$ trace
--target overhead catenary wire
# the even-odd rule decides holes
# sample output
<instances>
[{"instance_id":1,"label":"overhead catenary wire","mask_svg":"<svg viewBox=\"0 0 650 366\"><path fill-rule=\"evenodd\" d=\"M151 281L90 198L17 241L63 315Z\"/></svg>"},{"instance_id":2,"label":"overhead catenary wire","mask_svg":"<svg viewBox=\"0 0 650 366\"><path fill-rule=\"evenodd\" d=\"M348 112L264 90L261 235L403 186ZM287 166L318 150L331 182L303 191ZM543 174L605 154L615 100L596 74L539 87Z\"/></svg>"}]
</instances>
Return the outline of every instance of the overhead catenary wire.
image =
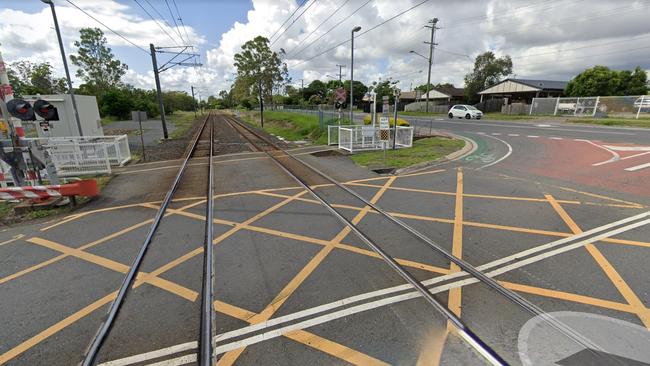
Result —
<instances>
[{"instance_id":1,"label":"overhead catenary wire","mask_svg":"<svg viewBox=\"0 0 650 366\"><path fill-rule=\"evenodd\" d=\"M164 27L160 24L158 20L154 18L138 0L134 0L135 2L155 23L172 41L174 44L178 46L179 44L175 38L170 35ZM148 3L150 3L146 0L144 0Z\"/></svg>"},{"instance_id":2,"label":"overhead catenary wire","mask_svg":"<svg viewBox=\"0 0 650 366\"><path fill-rule=\"evenodd\" d=\"M127 42L141 50L150 56L150 52L148 51L143 47L138 45L124 36L118 32L114 30L98 19L89 13L85 10L81 8L70 0L66 0L67 4L68 3L82 12L89 17L94 20L113 33Z\"/></svg>"},{"instance_id":3,"label":"overhead catenary wire","mask_svg":"<svg viewBox=\"0 0 650 366\"><path fill-rule=\"evenodd\" d=\"M288 18L286 18L283 22L276 30L268 39L270 40L274 38L275 36L282 28L295 14L306 2L308 0L303 0L301 4L290 14Z\"/></svg>"},{"instance_id":4,"label":"overhead catenary wire","mask_svg":"<svg viewBox=\"0 0 650 366\"><path fill-rule=\"evenodd\" d=\"M174 24L176 33L177 33L183 42L185 43L189 42L183 39L183 37L178 28L179 28L175 17L169 4L168 0L165 0L165 3L167 7L171 17Z\"/></svg>"},{"instance_id":5,"label":"overhead catenary wire","mask_svg":"<svg viewBox=\"0 0 650 366\"><path fill-rule=\"evenodd\" d=\"M397 18L407 13L424 4L430 0L424 0L412 6L389 18L379 23L365 31L361 32L361 33L355 37L358 38L376 29ZM330 48L318 54L294 64L290 66L293 67L305 63L325 54L330 52L340 46L350 42L350 39L345 39L347 40L341 42Z\"/></svg>"},{"instance_id":6,"label":"overhead catenary wire","mask_svg":"<svg viewBox=\"0 0 650 366\"><path fill-rule=\"evenodd\" d=\"M275 40L271 42L271 46L281 38L293 25L299 19L300 19L303 14L311 7L315 4L317 0L312 0L312 2L295 18L293 20L275 39Z\"/></svg>"},{"instance_id":7,"label":"overhead catenary wire","mask_svg":"<svg viewBox=\"0 0 650 366\"><path fill-rule=\"evenodd\" d=\"M350 0L346 0L336 9L317 26L306 36L292 49L290 50L285 53L289 54L298 48L319 29L324 24L329 20L333 18Z\"/></svg>"},{"instance_id":8,"label":"overhead catenary wire","mask_svg":"<svg viewBox=\"0 0 650 366\"><path fill-rule=\"evenodd\" d=\"M294 54L290 57L295 57L301 53L312 45L317 42L332 31L333 30L360 10L373 0L368 0L365 2L351 13L340 21L330 28L324 33L316 39ZM344 44L346 42L344 42L340 44ZM349 40L345 41L348 42Z\"/></svg>"}]
</instances>

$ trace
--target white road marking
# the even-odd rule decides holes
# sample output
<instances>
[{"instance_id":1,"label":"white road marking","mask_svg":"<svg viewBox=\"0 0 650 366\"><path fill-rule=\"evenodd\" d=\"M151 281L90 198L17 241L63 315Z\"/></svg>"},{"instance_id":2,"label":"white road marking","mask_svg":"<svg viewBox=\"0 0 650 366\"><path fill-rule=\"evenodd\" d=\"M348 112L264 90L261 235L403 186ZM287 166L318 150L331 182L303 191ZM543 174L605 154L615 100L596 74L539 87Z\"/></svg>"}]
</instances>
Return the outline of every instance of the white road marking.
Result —
<instances>
[{"instance_id":1,"label":"white road marking","mask_svg":"<svg viewBox=\"0 0 650 366\"><path fill-rule=\"evenodd\" d=\"M477 132L477 134L484 135L486 135L486 132Z\"/></svg>"},{"instance_id":2,"label":"white road marking","mask_svg":"<svg viewBox=\"0 0 650 366\"><path fill-rule=\"evenodd\" d=\"M491 135L498 136L502 135L500 134L502 133L491 133Z\"/></svg>"},{"instance_id":3,"label":"white road marking","mask_svg":"<svg viewBox=\"0 0 650 366\"><path fill-rule=\"evenodd\" d=\"M612 153L612 158L608 159L608 160L597 163L592 164L592 166L598 166L614 162L620 160L620 155L616 152L607 148L607 147L600 145L597 144L589 140L583 139L576 139L575 141L585 142L590 144L594 146L609 152L611 155Z\"/></svg>"},{"instance_id":4,"label":"white road marking","mask_svg":"<svg viewBox=\"0 0 650 366\"><path fill-rule=\"evenodd\" d=\"M181 356L177 358L162 361L150 364L147 366L177 366L184 365L197 362L198 356L197 358L197 354L190 354L182 356Z\"/></svg>"},{"instance_id":5,"label":"white road marking","mask_svg":"<svg viewBox=\"0 0 650 366\"><path fill-rule=\"evenodd\" d=\"M508 136L517 137L521 135L518 134L508 134Z\"/></svg>"},{"instance_id":6,"label":"white road marking","mask_svg":"<svg viewBox=\"0 0 650 366\"><path fill-rule=\"evenodd\" d=\"M649 152L645 152L629 156L624 157L619 160L625 160L638 157L650 154L650 150Z\"/></svg>"},{"instance_id":7,"label":"white road marking","mask_svg":"<svg viewBox=\"0 0 650 366\"><path fill-rule=\"evenodd\" d=\"M529 135L526 137L533 138L539 138L539 136L535 135Z\"/></svg>"},{"instance_id":8,"label":"white road marking","mask_svg":"<svg viewBox=\"0 0 650 366\"><path fill-rule=\"evenodd\" d=\"M478 266L477 270L484 271L516 260L510 265L491 271L487 275L493 277L524 266L565 252L633 229L650 223L650 219L640 220L650 216L650 210L643 213L585 231L583 233L564 238L545 244ZM419 297L421 293L414 291L408 293L354 306L330 313L298 323L217 347L214 352L224 352L229 349L235 349L245 345L256 343L279 336L288 331L305 328L364 311ZM406 284L354 296L270 320L266 322L245 327L216 336L215 341L232 338L278 324L329 310L362 300L397 292L413 288ZM194 341L101 364L100 366L124 366L196 348L198 343ZM435 287L431 289L432 293L436 293L478 282L474 277ZM463 271L432 278L422 282L427 287L433 284L468 275ZM544 251L575 240L581 241L548 252ZM517 260L539 252L544 253L522 260ZM608 231L602 232L631 222L631 224ZM159 365L180 365L180 363L166 364L162 363Z\"/></svg>"},{"instance_id":9,"label":"white road marking","mask_svg":"<svg viewBox=\"0 0 650 366\"><path fill-rule=\"evenodd\" d=\"M628 168L624 169L627 171L635 171L650 167L650 163L645 163L647 164L643 164Z\"/></svg>"},{"instance_id":10,"label":"white road marking","mask_svg":"<svg viewBox=\"0 0 650 366\"><path fill-rule=\"evenodd\" d=\"M24 237L26 235L22 234L19 234L12 237L12 238L3 242L0 242L0 246L2 246L6 244L8 244L15 241L20 239Z\"/></svg>"},{"instance_id":11,"label":"white road marking","mask_svg":"<svg viewBox=\"0 0 650 366\"><path fill-rule=\"evenodd\" d=\"M549 137L549 139L556 140L563 140L563 138L559 137Z\"/></svg>"},{"instance_id":12,"label":"white road marking","mask_svg":"<svg viewBox=\"0 0 650 366\"><path fill-rule=\"evenodd\" d=\"M542 128L551 127L551 125L547 124L538 124L535 126L540 127L544 127Z\"/></svg>"},{"instance_id":13,"label":"white road marking","mask_svg":"<svg viewBox=\"0 0 650 366\"><path fill-rule=\"evenodd\" d=\"M503 156L495 161L477 168L477 170L492 166L502 161L512 154L513 148L512 150L512 146L505 141L493 136L488 136L497 140L503 143L507 146L508 150L508 152Z\"/></svg>"},{"instance_id":14,"label":"white road marking","mask_svg":"<svg viewBox=\"0 0 650 366\"><path fill-rule=\"evenodd\" d=\"M616 151L643 151L650 152L650 146L615 146L605 145L603 146L607 148Z\"/></svg>"}]
</instances>

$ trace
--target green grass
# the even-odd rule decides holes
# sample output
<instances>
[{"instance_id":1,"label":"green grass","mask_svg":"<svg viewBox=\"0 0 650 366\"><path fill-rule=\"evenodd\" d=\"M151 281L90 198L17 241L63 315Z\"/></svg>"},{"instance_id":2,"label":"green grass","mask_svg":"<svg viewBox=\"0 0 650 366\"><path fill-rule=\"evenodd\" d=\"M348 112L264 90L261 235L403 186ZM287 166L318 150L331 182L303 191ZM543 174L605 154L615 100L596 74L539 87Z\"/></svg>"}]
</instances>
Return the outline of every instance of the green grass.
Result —
<instances>
[{"instance_id":1,"label":"green grass","mask_svg":"<svg viewBox=\"0 0 650 366\"><path fill-rule=\"evenodd\" d=\"M280 136L290 141L308 140L318 144L327 144L327 129L320 130L319 120L317 115L306 115L292 112L270 111L264 112L264 130L277 136ZM244 120L256 126L260 127L260 116L259 112L244 112L241 115ZM325 119L324 124L336 124L337 120L329 120ZM342 119L342 124L348 124L348 120Z\"/></svg>"},{"instance_id":2,"label":"green grass","mask_svg":"<svg viewBox=\"0 0 650 366\"><path fill-rule=\"evenodd\" d=\"M0 218L4 218L9 216L13 214L13 206L5 201L0 201Z\"/></svg>"},{"instance_id":3,"label":"green grass","mask_svg":"<svg viewBox=\"0 0 650 366\"><path fill-rule=\"evenodd\" d=\"M428 112L418 111L402 111L397 113L400 115L413 116L434 116L438 117L442 115L446 115L446 113L438 112L434 113L432 112L426 113Z\"/></svg>"},{"instance_id":4,"label":"green grass","mask_svg":"<svg viewBox=\"0 0 650 366\"><path fill-rule=\"evenodd\" d=\"M169 135L170 139L176 139L184 137L187 132L193 125L196 119L193 111L174 111L171 115L167 115L167 118L174 124L175 128Z\"/></svg>"},{"instance_id":5,"label":"green grass","mask_svg":"<svg viewBox=\"0 0 650 366\"><path fill-rule=\"evenodd\" d=\"M118 117L112 116L103 116L105 117L101 117L100 122L101 120L101 125L103 126L111 124L113 122L120 120Z\"/></svg>"},{"instance_id":6,"label":"green grass","mask_svg":"<svg viewBox=\"0 0 650 366\"><path fill-rule=\"evenodd\" d=\"M384 151L373 151L354 154L349 157L358 165L368 167L386 167L401 168L411 166L416 164L439 159L451 153L460 149L464 146L464 141L461 140L436 137L415 140L412 148L389 150L386 153L386 160L384 165Z\"/></svg>"},{"instance_id":7,"label":"green grass","mask_svg":"<svg viewBox=\"0 0 650 366\"><path fill-rule=\"evenodd\" d=\"M645 117L638 119L612 118L599 118L601 119L593 118L570 118L566 119L566 122L573 123L577 123L592 124L610 126L622 126L639 127L650 128L650 118Z\"/></svg>"}]
</instances>

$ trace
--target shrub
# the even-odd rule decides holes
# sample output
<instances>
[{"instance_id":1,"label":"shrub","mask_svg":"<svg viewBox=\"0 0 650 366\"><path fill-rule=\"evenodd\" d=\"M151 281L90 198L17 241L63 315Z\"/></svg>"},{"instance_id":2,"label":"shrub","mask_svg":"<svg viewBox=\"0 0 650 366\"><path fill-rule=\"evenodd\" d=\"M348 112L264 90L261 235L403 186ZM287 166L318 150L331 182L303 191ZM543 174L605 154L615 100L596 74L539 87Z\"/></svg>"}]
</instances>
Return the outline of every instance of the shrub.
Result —
<instances>
[{"instance_id":1,"label":"shrub","mask_svg":"<svg viewBox=\"0 0 650 366\"><path fill-rule=\"evenodd\" d=\"M398 126L410 126L409 122L404 119L398 117L397 122L398 122ZM371 117L372 116L368 115L364 117L364 124L369 125L371 124ZM389 122L390 126L394 126L394 117L389 117ZM377 115L377 119L381 116Z\"/></svg>"}]
</instances>

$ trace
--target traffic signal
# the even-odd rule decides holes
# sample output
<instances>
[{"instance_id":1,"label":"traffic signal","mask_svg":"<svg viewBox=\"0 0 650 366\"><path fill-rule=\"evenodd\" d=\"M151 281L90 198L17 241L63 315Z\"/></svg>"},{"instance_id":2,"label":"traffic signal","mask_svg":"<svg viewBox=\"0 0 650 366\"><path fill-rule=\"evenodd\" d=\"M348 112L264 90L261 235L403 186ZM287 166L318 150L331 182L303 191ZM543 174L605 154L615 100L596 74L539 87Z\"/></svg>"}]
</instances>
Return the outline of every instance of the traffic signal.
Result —
<instances>
[{"instance_id":1,"label":"traffic signal","mask_svg":"<svg viewBox=\"0 0 650 366\"><path fill-rule=\"evenodd\" d=\"M41 117L47 121L58 121L59 119L58 112L56 108L50 103L42 99L38 99L34 104L34 111Z\"/></svg>"},{"instance_id":2,"label":"traffic signal","mask_svg":"<svg viewBox=\"0 0 650 366\"><path fill-rule=\"evenodd\" d=\"M27 102L19 98L10 100L7 104L7 108L10 114L15 117L21 120L26 121L31 121L35 120L34 111L31 105Z\"/></svg>"}]
</instances>

